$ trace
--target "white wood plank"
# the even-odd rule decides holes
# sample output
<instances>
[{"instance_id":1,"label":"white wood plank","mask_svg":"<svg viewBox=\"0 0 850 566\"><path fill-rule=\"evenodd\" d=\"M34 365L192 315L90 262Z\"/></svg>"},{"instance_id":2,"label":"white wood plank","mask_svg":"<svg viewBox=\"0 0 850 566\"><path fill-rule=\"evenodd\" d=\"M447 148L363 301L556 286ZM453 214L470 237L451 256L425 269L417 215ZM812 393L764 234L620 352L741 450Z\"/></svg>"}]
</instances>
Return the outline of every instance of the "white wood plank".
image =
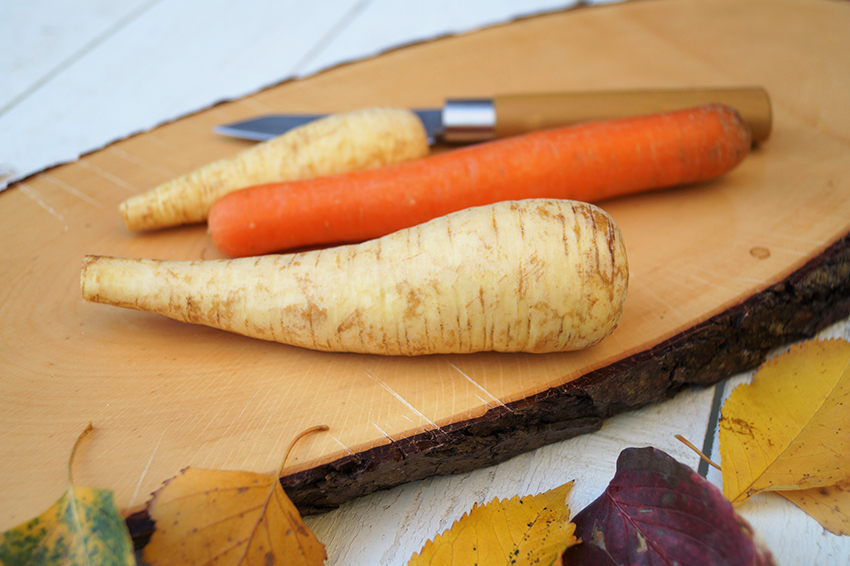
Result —
<instances>
[{"instance_id":1,"label":"white wood plank","mask_svg":"<svg viewBox=\"0 0 850 566\"><path fill-rule=\"evenodd\" d=\"M38 88L56 74L73 62L81 58L102 41L121 32L123 26L160 0L137 0L118 2L107 0L78 0L71 2L62 2L55 0L30 0L23 2L0 0L0 78L0 114L4 113L30 92Z\"/></svg>"},{"instance_id":2,"label":"white wood plank","mask_svg":"<svg viewBox=\"0 0 850 566\"><path fill-rule=\"evenodd\" d=\"M304 519L328 549L328 566L358 564L403 565L428 540L447 529L476 503L482 504L497 498L536 494L575 479L569 502L572 516L601 495L614 473L619 452L628 447L655 446L687 465L697 468L699 457L673 437L678 433L700 446L705 433L713 397L713 388L686 391L671 401L618 416L606 422L599 431L538 449L495 466L456 476L431 478L354 500L329 513Z\"/></svg>"},{"instance_id":3,"label":"white wood plank","mask_svg":"<svg viewBox=\"0 0 850 566\"><path fill-rule=\"evenodd\" d=\"M474 1L459 2L452 0L437 0L425 3L412 0L373 0L364 4L358 15L312 58L295 70L298 76L308 75L341 61L352 61L375 55L383 51L417 41L431 39L445 35L465 32L525 16L575 7L581 0L492 0L488 2Z\"/></svg>"}]
</instances>

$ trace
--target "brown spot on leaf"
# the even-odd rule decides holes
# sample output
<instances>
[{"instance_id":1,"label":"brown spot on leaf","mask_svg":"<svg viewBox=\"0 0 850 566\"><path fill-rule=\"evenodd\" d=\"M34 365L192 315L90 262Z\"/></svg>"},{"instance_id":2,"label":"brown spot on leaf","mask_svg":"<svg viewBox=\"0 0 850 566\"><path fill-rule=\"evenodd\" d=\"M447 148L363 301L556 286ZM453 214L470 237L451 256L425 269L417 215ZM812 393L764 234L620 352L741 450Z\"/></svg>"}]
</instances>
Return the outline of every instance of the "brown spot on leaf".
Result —
<instances>
[{"instance_id":1,"label":"brown spot on leaf","mask_svg":"<svg viewBox=\"0 0 850 566\"><path fill-rule=\"evenodd\" d=\"M593 531L592 529L590 544L591 544L603 550L606 550L605 536L603 531L598 526L594 526Z\"/></svg>"},{"instance_id":2,"label":"brown spot on leaf","mask_svg":"<svg viewBox=\"0 0 850 566\"><path fill-rule=\"evenodd\" d=\"M744 435L755 439L755 435L751 425L745 420L738 418L731 418L725 417L721 420L726 423L727 423L728 429L735 434Z\"/></svg>"}]
</instances>

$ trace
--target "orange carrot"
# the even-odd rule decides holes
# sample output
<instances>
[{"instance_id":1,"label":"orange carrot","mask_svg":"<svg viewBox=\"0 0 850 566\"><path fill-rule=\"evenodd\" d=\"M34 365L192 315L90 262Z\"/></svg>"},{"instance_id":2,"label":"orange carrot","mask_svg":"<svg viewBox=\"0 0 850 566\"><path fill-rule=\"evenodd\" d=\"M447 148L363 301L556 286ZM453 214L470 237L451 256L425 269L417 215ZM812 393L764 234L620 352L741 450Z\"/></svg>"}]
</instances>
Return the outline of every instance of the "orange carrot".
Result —
<instances>
[{"instance_id":1,"label":"orange carrot","mask_svg":"<svg viewBox=\"0 0 850 566\"><path fill-rule=\"evenodd\" d=\"M247 188L226 195L212 206L208 220L210 234L217 248L230 256L250 256L308 246L360 241L379 237L461 209L508 200L539 198L567 199L591 202L637 192L699 182L719 176L737 165L749 151L751 140L749 128L735 109L713 104L677 111L546 130L468 147L393 166L286 183L267 184Z\"/></svg>"}]
</instances>

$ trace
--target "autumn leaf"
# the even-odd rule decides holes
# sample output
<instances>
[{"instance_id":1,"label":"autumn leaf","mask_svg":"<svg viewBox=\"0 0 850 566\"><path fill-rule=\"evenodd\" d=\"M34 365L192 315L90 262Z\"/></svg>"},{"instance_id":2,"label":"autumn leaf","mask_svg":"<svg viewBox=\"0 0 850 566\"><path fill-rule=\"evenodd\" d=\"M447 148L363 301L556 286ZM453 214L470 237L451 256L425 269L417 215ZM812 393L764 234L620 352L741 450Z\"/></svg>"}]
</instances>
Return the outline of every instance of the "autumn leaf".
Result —
<instances>
[{"instance_id":1,"label":"autumn leaf","mask_svg":"<svg viewBox=\"0 0 850 566\"><path fill-rule=\"evenodd\" d=\"M799 490L833 485L850 478L850 356L850 342L836 339L824 341L811 341L792 346L788 352L765 363L755 375L751 383L737 386L723 405L719 427L719 435L724 495L736 506L762 491Z\"/></svg>"},{"instance_id":2,"label":"autumn leaf","mask_svg":"<svg viewBox=\"0 0 850 566\"><path fill-rule=\"evenodd\" d=\"M585 542L567 549L562 558L563 565L623 565L684 564L696 566L745 565L770 565L774 563L769 552L757 541L751 528L735 511L719 490L690 469L663 452L653 448L628 448L621 453L617 462L617 472L603 494L575 517L576 535Z\"/></svg>"},{"instance_id":3,"label":"autumn leaf","mask_svg":"<svg viewBox=\"0 0 850 566\"><path fill-rule=\"evenodd\" d=\"M0 565L6 566L19 565L134 565L135 561L132 542L125 523L115 505L112 491L74 485L73 476L73 462L77 451L83 440L93 429L90 423L77 440L72 450L68 464L68 487L60 498L42 514L4 533L0 539Z\"/></svg>"},{"instance_id":4,"label":"autumn leaf","mask_svg":"<svg viewBox=\"0 0 850 566\"><path fill-rule=\"evenodd\" d=\"M827 486L802 490L778 492L820 523L824 528L837 535L850 535L850 479L831 486Z\"/></svg>"},{"instance_id":5,"label":"autumn leaf","mask_svg":"<svg viewBox=\"0 0 850 566\"><path fill-rule=\"evenodd\" d=\"M552 564L565 548L577 542L574 534L575 526L569 520L569 509L566 503L567 496L573 484L571 482L538 495L520 498L516 496L508 500L494 500L483 506L476 505L448 530L427 542L419 553L413 555L408 566L485 565L508 565Z\"/></svg>"},{"instance_id":6,"label":"autumn leaf","mask_svg":"<svg viewBox=\"0 0 850 566\"><path fill-rule=\"evenodd\" d=\"M323 564L326 558L325 548L303 522L296 508L283 490L279 480L281 469L274 476L248 472L209 470L187 468L157 491L149 503L148 512L156 526L150 541L144 550L144 560L152 566L172 564L189 565L210 564L223 565L232 564L249 565L266 564L309 565ZM299 435L287 450L287 455L297 441L305 435L328 427L314 427Z\"/></svg>"}]
</instances>

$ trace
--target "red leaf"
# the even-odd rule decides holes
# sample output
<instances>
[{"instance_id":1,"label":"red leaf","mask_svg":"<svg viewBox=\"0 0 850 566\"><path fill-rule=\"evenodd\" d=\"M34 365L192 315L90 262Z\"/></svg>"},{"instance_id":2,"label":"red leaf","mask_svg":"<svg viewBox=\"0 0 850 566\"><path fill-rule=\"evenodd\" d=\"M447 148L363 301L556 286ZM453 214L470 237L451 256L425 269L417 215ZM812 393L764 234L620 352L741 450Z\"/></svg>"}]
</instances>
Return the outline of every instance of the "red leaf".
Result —
<instances>
[{"instance_id":1,"label":"red leaf","mask_svg":"<svg viewBox=\"0 0 850 566\"><path fill-rule=\"evenodd\" d=\"M740 517L718 489L690 469L659 450L652 448L631 448L623 451L618 459L616 474L603 494L575 517L576 535L584 542L567 550L562 559L564 565L654 565L663 564L765 566L774 564L771 554L756 542L751 527Z\"/></svg>"}]
</instances>

